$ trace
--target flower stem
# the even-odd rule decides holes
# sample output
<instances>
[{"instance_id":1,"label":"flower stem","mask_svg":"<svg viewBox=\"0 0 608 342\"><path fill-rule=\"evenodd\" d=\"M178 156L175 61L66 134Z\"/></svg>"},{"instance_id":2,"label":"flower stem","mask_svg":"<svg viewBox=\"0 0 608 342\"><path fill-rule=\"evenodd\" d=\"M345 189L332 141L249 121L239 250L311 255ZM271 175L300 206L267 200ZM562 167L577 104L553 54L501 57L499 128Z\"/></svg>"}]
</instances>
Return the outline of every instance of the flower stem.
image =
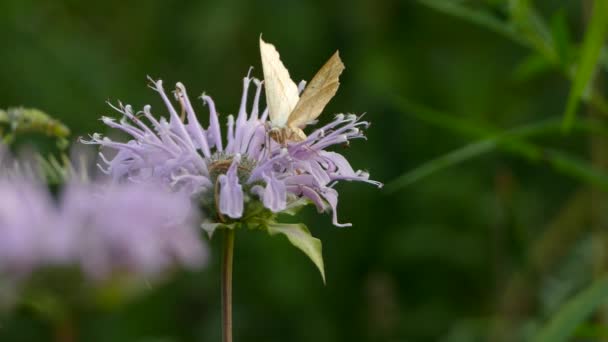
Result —
<instances>
[{"instance_id":1,"label":"flower stem","mask_svg":"<svg viewBox=\"0 0 608 342\"><path fill-rule=\"evenodd\" d=\"M224 236L223 258L222 265L222 291L221 295L222 299L222 342L232 342L232 277L233 263L234 243L235 233L233 229L225 229Z\"/></svg>"}]
</instances>

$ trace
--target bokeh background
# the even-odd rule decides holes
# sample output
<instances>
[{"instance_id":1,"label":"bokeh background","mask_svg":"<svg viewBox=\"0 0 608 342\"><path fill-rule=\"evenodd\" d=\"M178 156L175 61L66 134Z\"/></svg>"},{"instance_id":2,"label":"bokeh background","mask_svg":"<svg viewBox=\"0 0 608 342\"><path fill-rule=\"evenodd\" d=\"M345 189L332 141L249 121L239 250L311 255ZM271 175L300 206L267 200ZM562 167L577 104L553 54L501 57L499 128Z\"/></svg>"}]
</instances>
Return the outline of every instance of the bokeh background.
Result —
<instances>
[{"instance_id":1,"label":"bokeh background","mask_svg":"<svg viewBox=\"0 0 608 342\"><path fill-rule=\"evenodd\" d=\"M598 106L582 106L578 114L585 120L567 135L558 128L570 89L573 67L588 19L590 1L536 0L533 5L544 26L516 26L507 0L449 1L487 16L457 16L434 1L397 0L305 1L283 0L245 1L79 1L1 0L0 11L0 108L21 105L40 108L66 123L73 131L72 139L95 132L107 132L99 120L100 115L116 116L105 102L121 100L138 108L151 103L156 115L164 114L159 98L147 86L146 75L163 79L167 86L181 80L192 95L205 92L213 97L221 114L237 112L243 79L251 65L255 76L261 77L258 35L277 46L294 79L309 79L337 48L346 65L340 90L320 120L338 112L364 113L371 123L367 141L358 141L339 151L348 156L354 167L368 170L373 178L388 185L382 190L363 184L340 184L339 220L354 223L352 228L334 228L329 215L319 215L312 209L305 210L301 218L322 241L328 282L325 286L311 262L283 238L252 232L239 232L236 239L234 301L235 341L519 341L534 332L570 297L591 282L604 268L608 200L605 195L608 149L600 100L608 94L601 84L607 68L600 68L595 86ZM76 324L80 341L220 341L220 244L212 240L212 265L196 274L182 274L118 307L79 312ZM25 309L0 321L0 341L50 341L53 326ZM577 329L579 335L602 333L601 325L590 323ZM483 21L488 16L512 30L506 32ZM503 133L515 130L517 140L503 139ZM204 118L206 110L200 102L196 105ZM542 37L552 43L544 51ZM546 123L534 131L534 123Z\"/></svg>"}]
</instances>

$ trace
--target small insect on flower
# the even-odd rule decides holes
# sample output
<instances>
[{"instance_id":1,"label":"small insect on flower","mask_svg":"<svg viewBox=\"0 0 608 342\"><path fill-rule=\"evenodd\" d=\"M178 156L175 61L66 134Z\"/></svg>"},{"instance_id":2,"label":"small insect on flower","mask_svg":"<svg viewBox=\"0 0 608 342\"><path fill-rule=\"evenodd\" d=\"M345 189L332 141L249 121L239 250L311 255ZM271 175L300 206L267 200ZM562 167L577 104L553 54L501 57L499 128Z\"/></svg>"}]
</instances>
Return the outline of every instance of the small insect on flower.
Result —
<instances>
[{"instance_id":1,"label":"small insect on flower","mask_svg":"<svg viewBox=\"0 0 608 342\"><path fill-rule=\"evenodd\" d=\"M291 79L288 71L281 61L280 56L274 45L264 42L260 36L260 48L266 92L266 96L271 126L270 134L273 139L283 145L288 141L301 141L307 139L302 128L316 119L336 93L339 87L339 76L345 68L337 50L317 73L306 87L300 98L298 87L295 82Z\"/></svg>"}]
</instances>

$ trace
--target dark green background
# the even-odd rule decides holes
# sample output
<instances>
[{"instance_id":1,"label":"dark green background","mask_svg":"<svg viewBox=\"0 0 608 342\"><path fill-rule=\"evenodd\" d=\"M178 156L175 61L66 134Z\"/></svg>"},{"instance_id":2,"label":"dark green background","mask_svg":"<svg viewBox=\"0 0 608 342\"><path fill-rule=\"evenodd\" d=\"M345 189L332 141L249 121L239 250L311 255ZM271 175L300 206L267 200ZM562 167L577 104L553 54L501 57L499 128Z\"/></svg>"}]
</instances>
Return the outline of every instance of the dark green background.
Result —
<instances>
[{"instance_id":1,"label":"dark green background","mask_svg":"<svg viewBox=\"0 0 608 342\"><path fill-rule=\"evenodd\" d=\"M223 114L238 111L243 77L251 65L255 76L261 77L258 43L259 34L277 46L294 79L308 79L337 48L346 66L340 90L326 112L367 113L365 118L372 122L367 141L356 141L348 148L336 147L348 157L354 167L369 170L372 178L387 183L425 162L470 142L470 138L415 118L410 111L398 105L396 99L408 99L477 124L505 129L562 114L570 83L561 73L551 70L526 78L519 65L531 51L497 34L470 23L427 8L415 1L185 1L57 1L1 0L0 9L0 108L23 105L40 108L64 121L73 131L73 138L95 132L107 132L99 120L100 115L115 115L104 101L121 100L138 108L151 103L156 115L164 114L159 97L147 87L146 75L165 80L166 88L181 80L193 96L207 91ZM494 341L502 322L517 321L512 331L532 330L561 301L591 277L592 242L586 233L579 233L567 247L557 246L574 266L521 277L525 291L512 284L533 266L534 245L576 191L586 191L583 183L563 175L541 161L535 163L498 151L447 169L393 192L364 184L346 183L340 185L339 220L354 223L352 228L333 228L330 217L308 209L300 217L323 242L327 279L325 287L312 263L284 239L253 232L239 232L236 239L234 303L235 341ZM212 241L212 265L198 274L183 275L122 307L110 310L83 310L76 319L80 341L220 341L219 241ZM0 341L50 340L50 325L25 311L0 323ZM541 14L548 16L563 7L573 40L579 41L584 29L578 1L536 1ZM589 159L589 137L577 133L543 138L537 143L565 149L581 159ZM206 117L206 109L198 102L199 115ZM589 220L579 222L587 228Z\"/></svg>"}]
</instances>

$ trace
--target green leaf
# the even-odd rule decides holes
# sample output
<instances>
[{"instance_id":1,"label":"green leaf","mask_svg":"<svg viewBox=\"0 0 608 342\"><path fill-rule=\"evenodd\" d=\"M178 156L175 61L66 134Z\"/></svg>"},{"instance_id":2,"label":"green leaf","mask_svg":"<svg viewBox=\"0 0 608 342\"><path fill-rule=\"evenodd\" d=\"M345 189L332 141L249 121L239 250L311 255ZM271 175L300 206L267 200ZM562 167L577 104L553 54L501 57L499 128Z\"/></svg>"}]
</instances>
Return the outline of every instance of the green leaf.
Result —
<instances>
[{"instance_id":1,"label":"green leaf","mask_svg":"<svg viewBox=\"0 0 608 342\"><path fill-rule=\"evenodd\" d=\"M608 277L603 277L594 282L589 287L578 294L564 304L557 313L539 332L532 341L535 342L556 342L567 341L574 333L579 325L595 311L600 305L605 304L608 300Z\"/></svg>"},{"instance_id":2,"label":"green leaf","mask_svg":"<svg viewBox=\"0 0 608 342\"><path fill-rule=\"evenodd\" d=\"M602 67L607 71L608 71L608 48L604 48L601 53L599 62Z\"/></svg>"},{"instance_id":3,"label":"green leaf","mask_svg":"<svg viewBox=\"0 0 608 342\"><path fill-rule=\"evenodd\" d=\"M393 101L404 115L408 115L428 124L445 129L454 133L479 140L432 160L413 170L404 174L385 186L389 192L393 192L436 172L481 155L497 148L514 155L535 163L546 163L558 172L591 185L597 186L603 190L608 192L608 175L588 162L571 155L558 151L550 149L528 142L527 138L558 134L561 128L561 118L555 118L514 128L501 132L498 129L460 118L456 115L437 111L399 97L393 97ZM574 124L574 128L585 132L589 132L608 137L608 130L605 126L593 121L577 119Z\"/></svg>"},{"instance_id":4,"label":"green leaf","mask_svg":"<svg viewBox=\"0 0 608 342\"><path fill-rule=\"evenodd\" d=\"M65 138L69 136L70 132L69 128L59 121L40 110L33 108L14 107L16 108L9 108L5 111L0 109L0 124L8 125L14 133L35 133L44 134L51 137L61 138Z\"/></svg>"},{"instance_id":5,"label":"green leaf","mask_svg":"<svg viewBox=\"0 0 608 342\"><path fill-rule=\"evenodd\" d=\"M572 52L572 42L567 20L567 12L563 9L555 12L551 19L551 31L554 47L559 59L560 64L566 68L570 64Z\"/></svg>"},{"instance_id":6,"label":"green leaf","mask_svg":"<svg viewBox=\"0 0 608 342\"><path fill-rule=\"evenodd\" d=\"M548 63L558 65L561 58L558 43L549 31L549 36L546 35L546 29L544 24L538 20L539 16L535 14L534 26L540 34L534 35L523 34L513 23L509 23L498 18L489 11L481 9L473 9L466 6L458 1L442 0L416 0L421 4L440 12L469 21L469 22L499 34L508 39L516 43L531 49L546 59ZM608 71L608 47L601 50L598 62L604 69ZM574 70L570 62L563 71L569 79L573 80L575 76ZM593 97L589 96L583 96L578 99L588 103ZM521 12L522 1L520 2L517 6ZM598 16L604 12L593 11ZM582 93L584 93L584 89L586 82L584 82ZM595 105L594 101L591 101L591 105ZM597 0L604 2L608 0ZM570 55L568 59L574 58ZM570 115L574 116L574 112Z\"/></svg>"},{"instance_id":7,"label":"green leaf","mask_svg":"<svg viewBox=\"0 0 608 342\"><path fill-rule=\"evenodd\" d=\"M320 240L312 236L310 232L304 224L292 224L272 223L267 225L267 229L270 235L282 234L286 236L293 246L299 249L306 254L317 267L325 284L325 279L324 264L322 254L322 244Z\"/></svg>"},{"instance_id":8,"label":"green leaf","mask_svg":"<svg viewBox=\"0 0 608 342\"><path fill-rule=\"evenodd\" d=\"M407 172L388 184L386 188L387 192L391 193L397 190L412 184L432 174L444 169L474 158L495 149L496 145L495 139L488 139L466 145L451 152L425 163L411 171Z\"/></svg>"},{"instance_id":9,"label":"green leaf","mask_svg":"<svg viewBox=\"0 0 608 342\"><path fill-rule=\"evenodd\" d=\"M237 223L226 224L224 223L203 223L202 222L201 227L208 235L211 239L216 230L221 229L233 229L237 228Z\"/></svg>"},{"instance_id":10,"label":"green leaf","mask_svg":"<svg viewBox=\"0 0 608 342\"><path fill-rule=\"evenodd\" d=\"M496 17L489 10L473 9L461 3L463 1L435 0L418 0L419 3L442 13L466 20L469 22L499 34L520 45L530 48L549 60L555 62L554 58L559 58L555 53L559 54L559 46L555 46L554 49L549 50L543 47L539 46L534 41L530 41L529 37L525 37L518 32L514 26ZM608 48L603 48L599 62L604 69L608 71ZM568 77L573 79L573 75L569 70L565 70Z\"/></svg>"},{"instance_id":11,"label":"green leaf","mask_svg":"<svg viewBox=\"0 0 608 342\"><path fill-rule=\"evenodd\" d=\"M555 49L552 43L552 39L550 31L542 18L533 7L529 0L509 0L509 6L512 25L516 28L518 33L526 38L528 44L552 62L557 62L558 57Z\"/></svg>"},{"instance_id":12,"label":"green leaf","mask_svg":"<svg viewBox=\"0 0 608 342\"><path fill-rule=\"evenodd\" d=\"M510 140L510 133L504 134L471 143L423 164L411 171L407 172L388 184L386 188L389 193L401 189L437 172L490 152L497 148L501 148L506 151L531 161L536 162L544 161L558 172L602 189L608 192L608 175L589 163L562 152L543 148L519 140L515 146ZM525 133L522 130L514 133Z\"/></svg>"},{"instance_id":13,"label":"green leaf","mask_svg":"<svg viewBox=\"0 0 608 342\"><path fill-rule=\"evenodd\" d=\"M519 35L509 24L498 19L488 11L468 8L467 6L456 1L442 0L418 0L418 2L428 7L446 14L463 19L502 35L520 44L528 46L529 42Z\"/></svg>"},{"instance_id":14,"label":"green leaf","mask_svg":"<svg viewBox=\"0 0 608 342\"><path fill-rule=\"evenodd\" d=\"M574 338L593 340L604 340L608 339L608 328L598 323L585 323L578 326L574 334Z\"/></svg>"},{"instance_id":15,"label":"green leaf","mask_svg":"<svg viewBox=\"0 0 608 342\"><path fill-rule=\"evenodd\" d=\"M530 80L542 74L555 69L555 65L548 61L544 56L537 53L534 53L524 58L522 62L520 62L513 72L512 77L514 81L519 82L525 82Z\"/></svg>"},{"instance_id":16,"label":"green leaf","mask_svg":"<svg viewBox=\"0 0 608 342\"><path fill-rule=\"evenodd\" d=\"M67 182L71 177L78 177L87 182L89 176L86 167L88 162L85 156L80 156L80 160L77 160L79 169L76 169L69 157L63 153L59 159L53 155L45 157L41 155L35 155L34 159L36 163L35 166L41 178L45 179L48 184L59 184Z\"/></svg>"},{"instance_id":17,"label":"green leaf","mask_svg":"<svg viewBox=\"0 0 608 342\"><path fill-rule=\"evenodd\" d=\"M285 214L292 216L294 216L301 210L306 206L311 203L311 201L305 198L301 198L288 204L288 206L280 213Z\"/></svg>"},{"instance_id":18,"label":"green leaf","mask_svg":"<svg viewBox=\"0 0 608 342\"><path fill-rule=\"evenodd\" d=\"M602 51L608 29L608 0L595 0L593 5L592 14L583 43L579 61L567 102L563 122L563 128L566 132L570 130L573 124L579 103L589 84L591 82Z\"/></svg>"},{"instance_id":19,"label":"green leaf","mask_svg":"<svg viewBox=\"0 0 608 342\"><path fill-rule=\"evenodd\" d=\"M524 0L511 0L509 6L511 18L511 22L507 22L498 18L489 10L471 8L457 1L443 0L418 0L418 2L428 7L452 16L466 20L481 27L502 35L516 43L534 50L542 55L548 60L555 63L557 58L555 50L551 43L551 34L543 20L529 4L529 2Z\"/></svg>"}]
</instances>

